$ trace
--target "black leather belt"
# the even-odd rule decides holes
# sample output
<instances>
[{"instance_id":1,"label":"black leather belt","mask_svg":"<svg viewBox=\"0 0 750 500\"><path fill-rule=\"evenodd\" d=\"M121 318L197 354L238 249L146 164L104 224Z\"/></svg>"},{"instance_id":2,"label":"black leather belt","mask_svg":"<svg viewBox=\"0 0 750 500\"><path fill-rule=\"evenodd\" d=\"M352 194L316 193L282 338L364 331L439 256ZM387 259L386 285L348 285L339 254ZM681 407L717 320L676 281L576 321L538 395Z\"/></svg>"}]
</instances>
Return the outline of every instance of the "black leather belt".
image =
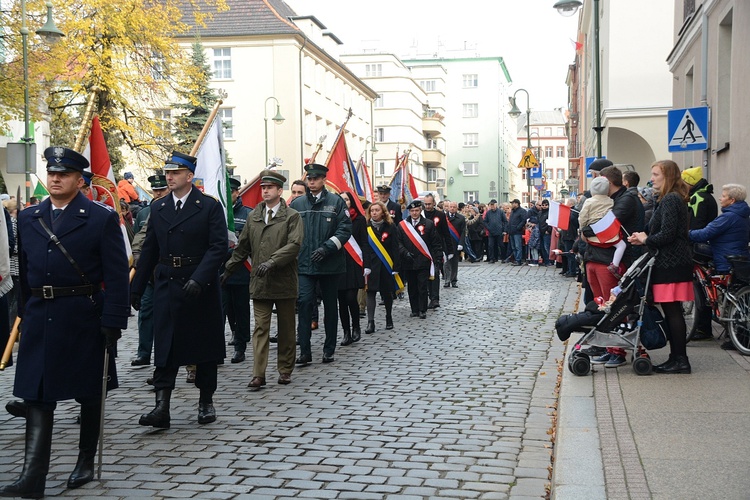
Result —
<instances>
[{"instance_id":1,"label":"black leather belt","mask_svg":"<svg viewBox=\"0 0 750 500\"><path fill-rule=\"evenodd\" d=\"M164 265L175 268L199 264L203 257L170 257L168 258L162 258L158 261Z\"/></svg>"},{"instance_id":2,"label":"black leather belt","mask_svg":"<svg viewBox=\"0 0 750 500\"><path fill-rule=\"evenodd\" d=\"M45 299L53 299L58 297L73 296L90 296L99 291L99 287L95 287L92 285L79 285L81 286L62 287L44 286L40 288L31 288L32 296Z\"/></svg>"}]
</instances>

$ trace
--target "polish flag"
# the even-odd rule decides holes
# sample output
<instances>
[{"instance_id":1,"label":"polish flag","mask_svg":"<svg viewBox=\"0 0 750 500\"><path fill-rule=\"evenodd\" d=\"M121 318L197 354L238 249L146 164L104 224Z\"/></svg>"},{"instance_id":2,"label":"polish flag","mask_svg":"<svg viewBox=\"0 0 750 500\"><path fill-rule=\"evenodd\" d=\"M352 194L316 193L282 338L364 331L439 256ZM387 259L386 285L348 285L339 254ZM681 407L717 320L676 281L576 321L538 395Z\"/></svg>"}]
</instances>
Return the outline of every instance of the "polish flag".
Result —
<instances>
[{"instance_id":1,"label":"polish flag","mask_svg":"<svg viewBox=\"0 0 750 500\"><path fill-rule=\"evenodd\" d=\"M611 210L601 219L590 226L592 230L596 235L600 242L606 242L611 240L619 234L621 226L620 222L617 219Z\"/></svg>"},{"instance_id":2,"label":"polish flag","mask_svg":"<svg viewBox=\"0 0 750 500\"><path fill-rule=\"evenodd\" d=\"M548 225L564 230L569 229L569 223L571 212L571 207L552 200L549 201Z\"/></svg>"}]
</instances>

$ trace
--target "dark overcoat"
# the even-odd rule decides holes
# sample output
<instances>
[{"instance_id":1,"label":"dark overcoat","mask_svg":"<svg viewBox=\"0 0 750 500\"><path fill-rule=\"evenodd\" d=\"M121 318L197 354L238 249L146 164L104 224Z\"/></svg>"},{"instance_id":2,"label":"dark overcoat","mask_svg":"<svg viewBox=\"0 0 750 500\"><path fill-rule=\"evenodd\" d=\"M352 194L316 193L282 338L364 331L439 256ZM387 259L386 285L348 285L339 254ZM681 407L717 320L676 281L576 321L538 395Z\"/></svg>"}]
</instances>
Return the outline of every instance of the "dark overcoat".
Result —
<instances>
[{"instance_id":1,"label":"dark overcoat","mask_svg":"<svg viewBox=\"0 0 750 500\"><path fill-rule=\"evenodd\" d=\"M354 289L362 289L365 285L365 279L363 273L363 269L349 254L345 247L344 249L346 264L346 272L339 275L339 290ZM352 236L359 246L363 253L363 264L364 262L367 243L367 234L366 230L367 224L365 217L358 214L352 221Z\"/></svg>"},{"instance_id":2,"label":"dark overcoat","mask_svg":"<svg viewBox=\"0 0 750 500\"><path fill-rule=\"evenodd\" d=\"M79 194L68 205L53 226L50 199L19 213L18 232L21 296L18 311L23 320L14 390L15 396L28 400L51 402L72 399L91 399L101 396L104 344L100 330L102 326L120 329L126 328L130 309L128 297L128 261L118 215L108 208ZM86 284L81 276L40 224L40 218L50 228L79 267L89 282L101 290L91 296L79 295L46 299L32 295L32 290L46 286L73 287ZM117 378L111 356L109 389L117 388Z\"/></svg>"},{"instance_id":3,"label":"dark overcoat","mask_svg":"<svg viewBox=\"0 0 750 500\"><path fill-rule=\"evenodd\" d=\"M219 271L228 249L227 226L222 205L216 200L193 187L179 214L175 210L174 197L170 194L152 205L147 232L132 285L133 292L142 294L150 276L154 272L154 361L156 367L177 366L216 361L225 358L224 323L219 278ZM199 297L188 299L182 288L191 278L201 286ZM190 259L189 263L174 267L171 263L175 257ZM171 350L172 358L167 362Z\"/></svg>"},{"instance_id":4,"label":"dark overcoat","mask_svg":"<svg viewBox=\"0 0 750 500\"><path fill-rule=\"evenodd\" d=\"M367 287L369 291L392 292L396 290L395 279L387 269L375 251L371 248L369 236L365 244L368 250L363 249L365 261L365 266L371 269L371 274L368 276ZM376 238L381 244L393 261L393 271L399 272L400 266L400 259L398 239L398 231L395 224L387 224L385 221L378 230L368 221L368 228L372 228Z\"/></svg>"}]
</instances>

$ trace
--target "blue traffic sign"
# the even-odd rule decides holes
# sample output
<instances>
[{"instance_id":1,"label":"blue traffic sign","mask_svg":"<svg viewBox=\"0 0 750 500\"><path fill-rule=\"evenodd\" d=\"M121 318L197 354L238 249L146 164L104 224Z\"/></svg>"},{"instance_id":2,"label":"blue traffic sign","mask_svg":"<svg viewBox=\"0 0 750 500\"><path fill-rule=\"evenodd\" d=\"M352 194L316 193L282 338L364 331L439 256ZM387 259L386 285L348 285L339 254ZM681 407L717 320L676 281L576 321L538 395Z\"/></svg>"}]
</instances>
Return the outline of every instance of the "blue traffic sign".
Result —
<instances>
[{"instance_id":1,"label":"blue traffic sign","mask_svg":"<svg viewBox=\"0 0 750 500\"><path fill-rule=\"evenodd\" d=\"M542 166L534 168L529 169L530 174L530 178L535 179L541 179L542 177Z\"/></svg>"},{"instance_id":2,"label":"blue traffic sign","mask_svg":"<svg viewBox=\"0 0 750 500\"><path fill-rule=\"evenodd\" d=\"M708 117L709 119L708 107L696 107L692 108L677 109L668 111L668 152L680 152L704 150L708 149L707 133L708 131Z\"/></svg>"},{"instance_id":3,"label":"blue traffic sign","mask_svg":"<svg viewBox=\"0 0 750 500\"><path fill-rule=\"evenodd\" d=\"M590 165L594 162L593 161L597 159L597 157L586 157L585 160L586 177L588 178L592 178L592 174L589 170ZM606 156L602 156L601 158L606 160Z\"/></svg>"}]
</instances>

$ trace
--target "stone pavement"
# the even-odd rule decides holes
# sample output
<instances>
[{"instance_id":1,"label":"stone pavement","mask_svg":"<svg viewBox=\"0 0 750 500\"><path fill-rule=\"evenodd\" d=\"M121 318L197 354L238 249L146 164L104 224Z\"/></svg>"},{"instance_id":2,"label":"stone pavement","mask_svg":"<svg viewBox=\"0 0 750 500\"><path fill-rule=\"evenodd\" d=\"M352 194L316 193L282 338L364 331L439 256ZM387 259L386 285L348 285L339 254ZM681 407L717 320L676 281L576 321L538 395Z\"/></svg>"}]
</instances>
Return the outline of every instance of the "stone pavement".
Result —
<instances>
[{"instance_id":1,"label":"stone pavement","mask_svg":"<svg viewBox=\"0 0 750 500\"><path fill-rule=\"evenodd\" d=\"M742 432L750 427L750 359L732 351L723 351L718 347L722 340L688 343L688 354L692 367L692 375L663 375L637 376L629 363L613 370L595 366L592 374L582 377L575 376L564 366L558 413L553 480L551 496L554 500L645 499L750 499L750 478L744 465L750 455L750 441ZM669 351L665 348L650 353L655 364L665 361ZM579 335L568 340L567 351L571 350ZM714 325L714 335L718 338L723 329Z\"/></svg>"},{"instance_id":2,"label":"stone pavement","mask_svg":"<svg viewBox=\"0 0 750 500\"><path fill-rule=\"evenodd\" d=\"M395 330L385 331L382 307L376 313L377 331L353 346L337 347L335 363L321 365L323 331L313 332L313 365L296 369L290 386L276 385L274 349L267 374L269 385L259 392L249 392L246 386L251 377L251 355L245 363L221 365L219 389L215 397L218 422L200 427L196 422L198 391L180 376L172 401L172 429L157 431L137 425L139 415L153 407L153 394L144 382L152 371L129 367L138 342L134 317L119 346L118 368L121 387L108 396L103 478L75 491L63 489L77 456L77 404L61 402L56 413L51 466L46 495L70 498L288 498L417 499L430 498L525 499L545 497L550 484L551 442L559 367L564 348L554 334L554 321L577 300L578 284L559 276L554 268L461 263L458 289L440 289L442 307L423 320L409 317L408 300L396 301L394 310ZM0 484L17 478L23 462L24 422L3 412L0 416L3 444L0 459ZM0 393L10 399L14 368L0 372Z\"/></svg>"}]
</instances>

